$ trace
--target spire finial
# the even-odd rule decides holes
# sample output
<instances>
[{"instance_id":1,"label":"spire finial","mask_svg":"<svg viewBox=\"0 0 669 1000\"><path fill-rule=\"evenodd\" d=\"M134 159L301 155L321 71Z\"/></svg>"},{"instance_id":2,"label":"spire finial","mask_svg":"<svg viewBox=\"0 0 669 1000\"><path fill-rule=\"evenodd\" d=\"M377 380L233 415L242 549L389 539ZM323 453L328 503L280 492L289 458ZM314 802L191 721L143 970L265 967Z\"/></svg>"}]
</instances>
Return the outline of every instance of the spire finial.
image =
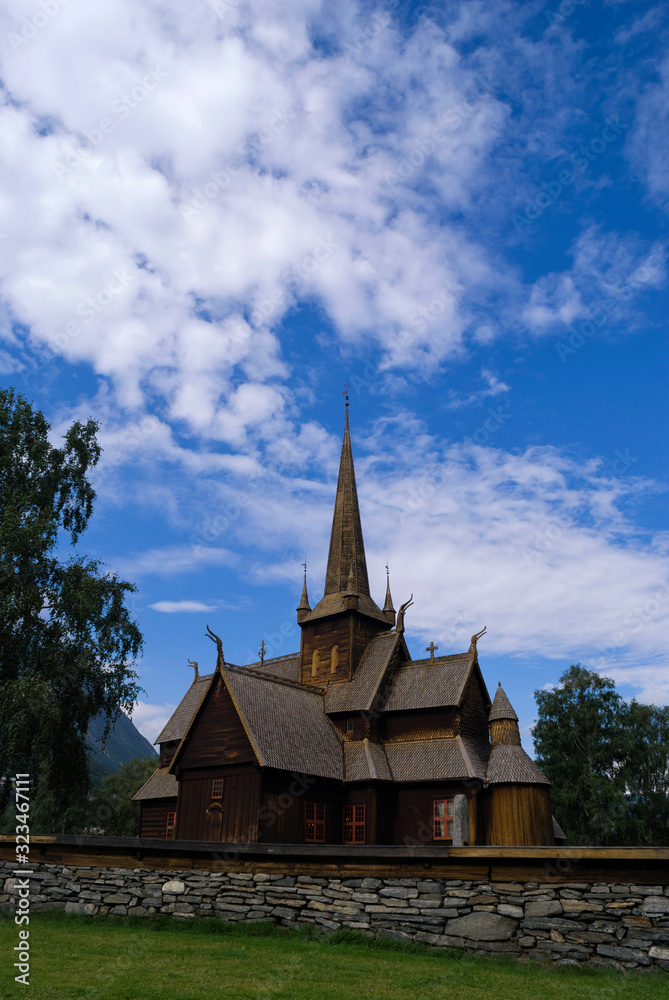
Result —
<instances>
[{"instance_id":1,"label":"spire finial","mask_svg":"<svg viewBox=\"0 0 669 1000\"><path fill-rule=\"evenodd\" d=\"M303 588L300 603L297 609L297 616L298 624L310 613L311 609L308 597L307 584L307 562L306 557L302 565L304 569L304 573Z\"/></svg>"},{"instance_id":2,"label":"spire finial","mask_svg":"<svg viewBox=\"0 0 669 1000\"><path fill-rule=\"evenodd\" d=\"M264 661L266 650L264 639L262 639L260 649L258 650L258 654L260 658L260 664L263 665Z\"/></svg>"},{"instance_id":3,"label":"spire finial","mask_svg":"<svg viewBox=\"0 0 669 1000\"><path fill-rule=\"evenodd\" d=\"M343 392L345 399L345 427L347 430L349 425L348 422L349 394L349 383L345 383L345 388Z\"/></svg>"}]
</instances>

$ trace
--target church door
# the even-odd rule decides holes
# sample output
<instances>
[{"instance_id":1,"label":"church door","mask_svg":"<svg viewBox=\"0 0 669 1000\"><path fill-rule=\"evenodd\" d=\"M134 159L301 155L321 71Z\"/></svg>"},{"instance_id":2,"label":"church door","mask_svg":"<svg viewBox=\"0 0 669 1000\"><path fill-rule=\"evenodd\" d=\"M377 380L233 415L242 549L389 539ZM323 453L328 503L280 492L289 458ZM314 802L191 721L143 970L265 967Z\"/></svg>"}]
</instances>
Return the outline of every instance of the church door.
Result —
<instances>
[{"instance_id":1,"label":"church door","mask_svg":"<svg viewBox=\"0 0 669 1000\"><path fill-rule=\"evenodd\" d=\"M222 824L223 812L221 804L218 802L211 803L206 812L206 841L220 841L222 833Z\"/></svg>"}]
</instances>

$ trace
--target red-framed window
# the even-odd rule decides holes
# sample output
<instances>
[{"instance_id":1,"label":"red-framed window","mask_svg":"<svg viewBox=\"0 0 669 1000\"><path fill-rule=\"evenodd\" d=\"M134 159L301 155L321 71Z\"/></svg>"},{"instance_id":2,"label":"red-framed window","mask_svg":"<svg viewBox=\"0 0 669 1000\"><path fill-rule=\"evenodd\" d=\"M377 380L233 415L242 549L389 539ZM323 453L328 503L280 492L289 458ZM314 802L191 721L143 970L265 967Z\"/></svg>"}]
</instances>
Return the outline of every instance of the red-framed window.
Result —
<instances>
[{"instance_id":1,"label":"red-framed window","mask_svg":"<svg viewBox=\"0 0 669 1000\"><path fill-rule=\"evenodd\" d=\"M433 836L434 840L452 840L453 834L454 798L449 798L435 799L433 802Z\"/></svg>"},{"instance_id":2,"label":"red-framed window","mask_svg":"<svg viewBox=\"0 0 669 1000\"><path fill-rule=\"evenodd\" d=\"M212 785L212 799L218 799L222 798L223 792L223 779L214 779Z\"/></svg>"},{"instance_id":3,"label":"red-framed window","mask_svg":"<svg viewBox=\"0 0 669 1000\"><path fill-rule=\"evenodd\" d=\"M326 807L324 803L314 802L305 802L305 840L308 842L325 842L325 827Z\"/></svg>"},{"instance_id":4,"label":"red-framed window","mask_svg":"<svg viewBox=\"0 0 669 1000\"><path fill-rule=\"evenodd\" d=\"M170 839L173 837L176 820L176 811L172 811L167 813L166 824L166 839Z\"/></svg>"},{"instance_id":5,"label":"red-framed window","mask_svg":"<svg viewBox=\"0 0 669 1000\"><path fill-rule=\"evenodd\" d=\"M344 807L344 818L343 841L345 843L365 844L365 804L358 805L349 805Z\"/></svg>"}]
</instances>

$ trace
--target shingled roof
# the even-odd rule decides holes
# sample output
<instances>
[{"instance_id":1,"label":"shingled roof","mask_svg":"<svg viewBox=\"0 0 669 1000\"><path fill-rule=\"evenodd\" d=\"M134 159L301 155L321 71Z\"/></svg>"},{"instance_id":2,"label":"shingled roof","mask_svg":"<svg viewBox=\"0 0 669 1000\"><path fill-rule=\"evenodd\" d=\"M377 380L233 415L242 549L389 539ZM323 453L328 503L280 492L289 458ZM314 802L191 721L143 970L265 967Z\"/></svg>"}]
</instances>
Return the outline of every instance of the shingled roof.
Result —
<instances>
[{"instance_id":1,"label":"shingled roof","mask_svg":"<svg viewBox=\"0 0 669 1000\"><path fill-rule=\"evenodd\" d=\"M492 747L486 771L486 779L489 784L510 783L533 784L545 784L550 785L551 783L522 747L516 744L502 744Z\"/></svg>"},{"instance_id":2,"label":"shingled roof","mask_svg":"<svg viewBox=\"0 0 669 1000\"><path fill-rule=\"evenodd\" d=\"M406 782L413 781L464 779L477 777L483 780L485 775L480 762L461 738L456 736L447 738L390 743L384 745L393 780Z\"/></svg>"},{"instance_id":3,"label":"shingled roof","mask_svg":"<svg viewBox=\"0 0 669 1000\"><path fill-rule=\"evenodd\" d=\"M169 772L168 768L163 768L156 771L133 796L133 801L140 801L152 799L167 798L177 798L178 790L177 778Z\"/></svg>"},{"instance_id":4,"label":"shingled roof","mask_svg":"<svg viewBox=\"0 0 669 1000\"><path fill-rule=\"evenodd\" d=\"M190 687L155 741L154 745L159 743L182 739L208 687L213 674L199 676Z\"/></svg>"},{"instance_id":5,"label":"shingled roof","mask_svg":"<svg viewBox=\"0 0 669 1000\"><path fill-rule=\"evenodd\" d=\"M404 647L404 641L400 634L393 632L384 632L371 639L366 648L352 681L332 684L327 688L325 699L325 711L331 714L349 711L365 711L371 708L393 654L400 644Z\"/></svg>"},{"instance_id":6,"label":"shingled roof","mask_svg":"<svg viewBox=\"0 0 669 1000\"><path fill-rule=\"evenodd\" d=\"M325 714L322 691L254 670L225 666L222 671L225 682L262 766L344 780L344 768L342 744L332 724Z\"/></svg>"},{"instance_id":7,"label":"shingled roof","mask_svg":"<svg viewBox=\"0 0 669 1000\"><path fill-rule=\"evenodd\" d=\"M299 682L300 664L300 654L298 652L269 659L265 659L261 664L260 661L247 665L245 669L251 670L266 676L275 676L290 681Z\"/></svg>"},{"instance_id":8,"label":"shingled roof","mask_svg":"<svg viewBox=\"0 0 669 1000\"><path fill-rule=\"evenodd\" d=\"M498 688L496 691L491 709L489 715L489 721L494 721L503 719L518 722L518 717L510 703L508 698L501 685L498 681Z\"/></svg>"},{"instance_id":9,"label":"shingled roof","mask_svg":"<svg viewBox=\"0 0 669 1000\"><path fill-rule=\"evenodd\" d=\"M385 711L393 711L453 706L459 706L473 662L473 653L464 653L415 661L405 661L394 674L391 690L385 707Z\"/></svg>"}]
</instances>

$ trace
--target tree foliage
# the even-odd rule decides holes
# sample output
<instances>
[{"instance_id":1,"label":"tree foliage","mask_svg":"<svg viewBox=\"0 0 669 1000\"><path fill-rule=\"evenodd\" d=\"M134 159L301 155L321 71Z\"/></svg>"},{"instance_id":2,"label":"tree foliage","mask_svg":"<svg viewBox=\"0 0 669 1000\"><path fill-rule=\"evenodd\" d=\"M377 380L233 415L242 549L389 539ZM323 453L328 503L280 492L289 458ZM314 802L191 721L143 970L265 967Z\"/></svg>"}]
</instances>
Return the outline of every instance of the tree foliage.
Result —
<instances>
[{"instance_id":1,"label":"tree foliage","mask_svg":"<svg viewBox=\"0 0 669 1000\"><path fill-rule=\"evenodd\" d=\"M9 389L0 391L0 775L15 771L30 772L34 788L47 785L56 820L76 798L85 795L88 785L86 734L90 718L103 711L109 728L122 708L129 712L140 690L132 664L142 648L142 635L125 608L125 597L136 588L113 574L101 572L101 562L75 554L63 562L54 554L68 539L74 547L91 517L95 494L87 475L99 461L101 450L96 438L97 422L75 423L65 433L63 447L54 447L49 440L50 427L40 410L34 410L26 399ZM9 789L4 783L0 808L7 805Z\"/></svg>"},{"instance_id":2,"label":"tree foliage","mask_svg":"<svg viewBox=\"0 0 669 1000\"><path fill-rule=\"evenodd\" d=\"M87 814L81 832L99 833L106 836L135 837L139 836L140 814L139 803L131 801L134 795L158 768L158 758L153 756L145 758L136 758L121 766L121 772L105 776L101 788L97 789L87 804Z\"/></svg>"},{"instance_id":3,"label":"tree foliage","mask_svg":"<svg viewBox=\"0 0 669 1000\"><path fill-rule=\"evenodd\" d=\"M669 708L626 702L615 689L615 682L577 664L570 667L552 690L534 691L538 707L538 720L533 732L537 762L553 785L552 793L553 809L570 843L601 845L669 845Z\"/></svg>"}]
</instances>

